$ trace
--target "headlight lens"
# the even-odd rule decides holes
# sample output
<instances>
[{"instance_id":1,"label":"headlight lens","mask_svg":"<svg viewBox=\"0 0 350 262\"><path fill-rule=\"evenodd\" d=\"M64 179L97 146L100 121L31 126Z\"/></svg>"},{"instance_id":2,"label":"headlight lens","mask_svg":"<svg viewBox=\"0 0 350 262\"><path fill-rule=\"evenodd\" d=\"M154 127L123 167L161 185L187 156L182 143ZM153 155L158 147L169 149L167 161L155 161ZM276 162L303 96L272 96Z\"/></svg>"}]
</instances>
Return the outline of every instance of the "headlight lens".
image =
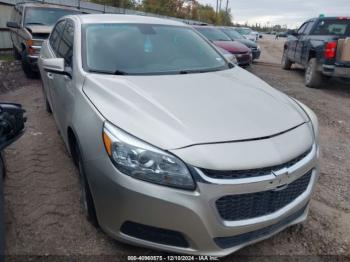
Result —
<instances>
[{"instance_id":1,"label":"headlight lens","mask_svg":"<svg viewBox=\"0 0 350 262\"><path fill-rule=\"evenodd\" d=\"M192 190L196 187L189 171L185 164L179 159L132 136L112 125L106 122L104 126L103 135L103 139L106 150L112 161L118 170L125 174L135 178L162 185Z\"/></svg>"},{"instance_id":2,"label":"headlight lens","mask_svg":"<svg viewBox=\"0 0 350 262\"><path fill-rule=\"evenodd\" d=\"M319 126L317 117L315 113L308 107L304 104L297 100L293 98L293 99L297 104L304 112L308 117L309 118L312 125L313 130L315 138L315 142L318 143L319 133Z\"/></svg>"}]
</instances>

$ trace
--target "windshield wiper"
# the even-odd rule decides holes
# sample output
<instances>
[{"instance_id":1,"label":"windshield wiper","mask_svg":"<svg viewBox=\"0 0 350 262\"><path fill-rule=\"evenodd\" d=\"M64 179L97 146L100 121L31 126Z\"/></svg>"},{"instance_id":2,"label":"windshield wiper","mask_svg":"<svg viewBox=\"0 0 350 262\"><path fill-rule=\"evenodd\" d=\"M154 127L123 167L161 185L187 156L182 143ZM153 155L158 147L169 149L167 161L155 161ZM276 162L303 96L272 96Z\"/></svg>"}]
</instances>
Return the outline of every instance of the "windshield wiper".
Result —
<instances>
[{"instance_id":1,"label":"windshield wiper","mask_svg":"<svg viewBox=\"0 0 350 262\"><path fill-rule=\"evenodd\" d=\"M120 70L116 70L115 72L107 71L95 69L90 69L89 72L94 73L104 74L117 75L128 75L128 73Z\"/></svg>"},{"instance_id":2,"label":"windshield wiper","mask_svg":"<svg viewBox=\"0 0 350 262\"><path fill-rule=\"evenodd\" d=\"M31 23L26 23L26 25L46 25L46 24L38 22L29 22Z\"/></svg>"},{"instance_id":3,"label":"windshield wiper","mask_svg":"<svg viewBox=\"0 0 350 262\"><path fill-rule=\"evenodd\" d=\"M124 71L118 70L117 69L114 73L114 75L128 75L128 73Z\"/></svg>"}]
</instances>

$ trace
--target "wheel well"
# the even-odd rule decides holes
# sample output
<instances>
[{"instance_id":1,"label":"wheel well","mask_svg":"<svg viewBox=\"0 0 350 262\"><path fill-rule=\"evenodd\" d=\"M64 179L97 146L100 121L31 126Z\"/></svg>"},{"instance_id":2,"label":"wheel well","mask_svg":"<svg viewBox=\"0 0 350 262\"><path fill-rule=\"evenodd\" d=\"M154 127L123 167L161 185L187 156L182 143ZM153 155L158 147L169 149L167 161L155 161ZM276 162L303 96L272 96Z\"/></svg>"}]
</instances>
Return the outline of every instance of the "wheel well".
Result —
<instances>
[{"instance_id":1,"label":"wheel well","mask_svg":"<svg viewBox=\"0 0 350 262\"><path fill-rule=\"evenodd\" d=\"M22 53L26 48L24 44L22 42L21 44L21 47L22 51L21 49Z\"/></svg>"},{"instance_id":2,"label":"wheel well","mask_svg":"<svg viewBox=\"0 0 350 262\"><path fill-rule=\"evenodd\" d=\"M67 132L69 147L72 158L75 165L77 165L78 161L78 156L76 150L76 146L77 140L75 135L71 127L68 127L68 131Z\"/></svg>"},{"instance_id":3,"label":"wheel well","mask_svg":"<svg viewBox=\"0 0 350 262\"><path fill-rule=\"evenodd\" d=\"M309 54L308 61L312 58L315 58L316 56L316 52L314 50L310 50Z\"/></svg>"}]
</instances>

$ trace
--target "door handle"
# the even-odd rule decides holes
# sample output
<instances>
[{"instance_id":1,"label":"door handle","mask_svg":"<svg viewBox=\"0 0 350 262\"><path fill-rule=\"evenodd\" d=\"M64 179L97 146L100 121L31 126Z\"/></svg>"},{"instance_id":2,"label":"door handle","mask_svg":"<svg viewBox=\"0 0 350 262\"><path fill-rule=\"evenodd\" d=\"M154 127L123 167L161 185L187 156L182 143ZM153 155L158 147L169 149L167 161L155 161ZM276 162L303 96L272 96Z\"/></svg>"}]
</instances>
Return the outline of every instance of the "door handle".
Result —
<instances>
[{"instance_id":1,"label":"door handle","mask_svg":"<svg viewBox=\"0 0 350 262\"><path fill-rule=\"evenodd\" d=\"M52 73L48 72L47 75L48 78L50 79L54 79L54 75Z\"/></svg>"}]
</instances>

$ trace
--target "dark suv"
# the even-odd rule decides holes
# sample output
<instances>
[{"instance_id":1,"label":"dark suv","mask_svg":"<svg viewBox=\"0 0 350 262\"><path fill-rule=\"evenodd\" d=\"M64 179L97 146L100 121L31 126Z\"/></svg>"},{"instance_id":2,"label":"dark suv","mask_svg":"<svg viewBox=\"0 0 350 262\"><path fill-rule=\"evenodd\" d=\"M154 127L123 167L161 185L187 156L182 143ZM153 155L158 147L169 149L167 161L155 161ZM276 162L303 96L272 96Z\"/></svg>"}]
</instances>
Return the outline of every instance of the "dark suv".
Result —
<instances>
[{"instance_id":1,"label":"dark suv","mask_svg":"<svg viewBox=\"0 0 350 262\"><path fill-rule=\"evenodd\" d=\"M11 37L13 45L15 57L17 60L21 59L24 72L29 77L35 76L38 71L37 66L37 61L40 51L42 43L45 39L47 39L56 21L63 16L77 13L81 13L77 9L73 8L47 4L35 3L20 3L15 6L13 12L11 21L6 24L11 30Z\"/></svg>"},{"instance_id":2,"label":"dark suv","mask_svg":"<svg viewBox=\"0 0 350 262\"><path fill-rule=\"evenodd\" d=\"M306 68L305 73L305 85L314 89L320 87L324 79L331 77L338 77L350 79L350 17L319 17L307 21L295 32L288 38L284 46L284 51L282 61L282 67L288 71L294 62Z\"/></svg>"}]
</instances>

